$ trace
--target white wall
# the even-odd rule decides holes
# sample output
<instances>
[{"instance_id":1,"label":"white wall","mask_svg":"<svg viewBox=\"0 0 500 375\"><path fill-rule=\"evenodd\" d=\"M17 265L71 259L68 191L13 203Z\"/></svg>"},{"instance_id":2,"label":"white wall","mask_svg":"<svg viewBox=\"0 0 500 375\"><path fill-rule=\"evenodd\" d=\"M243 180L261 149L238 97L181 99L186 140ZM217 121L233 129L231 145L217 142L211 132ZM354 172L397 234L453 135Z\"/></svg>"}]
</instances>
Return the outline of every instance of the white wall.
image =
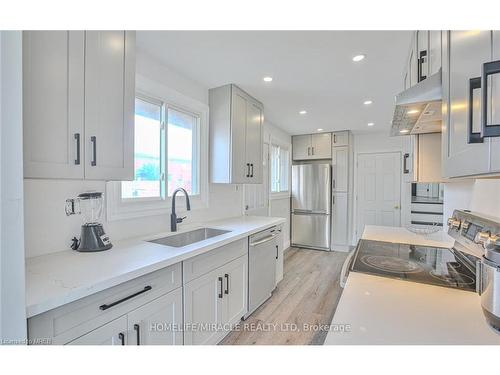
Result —
<instances>
[{"instance_id":1,"label":"white wall","mask_svg":"<svg viewBox=\"0 0 500 375\"><path fill-rule=\"evenodd\" d=\"M357 186L357 158L359 154L366 153L403 152L403 137L393 137L389 136L388 132L381 132L379 133L355 133L353 142L354 154L354 193L356 196ZM404 183L401 175L401 224L407 223L410 215L411 193L411 183ZM357 241L356 235L354 230L356 228L355 224L357 219L356 214L357 209L355 200L354 198L353 219L351 222L352 244L354 245ZM357 237L361 236L361 233L357 233Z\"/></svg>"},{"instance_id":2,"label":"white wall","mask_svg":"<svg viewBox=\"0 0 500 375\"><path fill-rule=\"evenodd\" d=\"M0 343L23 343L26 338L25 287L25 282L23 218L23 186L22 179L23 175L22 134L22 35L21 31L11 32L0 31L0 182L0 205L1 209L0 224Z\"/></svg>"},{"instance_id":3,"label":"white wall","mask_svg":"<svg viewBox=\"0 0 500 375\"><path fill-rule=\"evenodd\" d=\"M25 195L25 224L26 256L30 257L68 249L72 236L79 236L82 219L78 214L67 218L64 211L64 203L67 198L71 198L83 191L90 190L105 191L105 182L100 181L58 180L42 180L26 179L24 183ZM209 191L208 208L193 210L188 213L182 212L183 208L180 204L180 214L185 214L189 217L184 223L196 223L208 220L214 220L227 217L240 216L242 212L242 187L237 185L230 185L210 184ZM153 60L139 51L137 58L137 74L161 83L180 94L208 105L208 89L182 76ZM105 229L113 241L131 237L152 234L169 230L169 215L162 215L107 222L104 222Z\"/></svg>"},{"instance_id":4,"label":"white wall","mask_svg":"<svg viewBox=\"0 0 500 375\"><path fill-rule=\"evenodd\" d=\"M478 179L474 180L465 180L453 182L448 182L444 184L444 220L452 216L454 209L468 209L483 214L500 218L500 179Z\"/></svg>"}]
</instances>

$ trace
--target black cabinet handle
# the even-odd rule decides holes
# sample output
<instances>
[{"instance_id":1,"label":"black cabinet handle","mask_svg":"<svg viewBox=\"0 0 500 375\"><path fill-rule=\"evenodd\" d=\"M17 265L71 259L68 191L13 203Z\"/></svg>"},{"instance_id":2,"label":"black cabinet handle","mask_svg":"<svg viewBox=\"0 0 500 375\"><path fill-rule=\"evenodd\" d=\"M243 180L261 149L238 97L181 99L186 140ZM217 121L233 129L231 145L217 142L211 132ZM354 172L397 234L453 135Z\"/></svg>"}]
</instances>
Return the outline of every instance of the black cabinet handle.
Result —
<instances>
[{"instance_id":1,"label":"black cabinet handle","mask_svg":"<svg viewBox=\"0 0 500 375\"><path fill-rule=\"evenodd\" d=\"M75 133L74 136L76 143L76 157L75 162L74 160L75 165L80 165L81 160L80 159L80 133Z\"/></svg>"},{"instance_id":2,"label":"black cabinet handle","mask_svg":"<svg viewBox=\"0 0 500 375\"><path fill-rule=\"evenodd\" d=\"M489 124L488 121L488 80L488 76L500 73L500 60L484 63L482 73L482 120L481 135L484 137L496 137L500 136L500 124Z\"/></svg>"},{"instance_id":3,"label":"black cabinet handle","mask_svg":"<svg viewBox=\"0 0 500 375\"><path fill-rule=\"evenodd\" d=\"M311 147L311 154L314 155L314 147Z\"/></svg>"},{"instance_id":4,"label":"black cabinet handle","mask_svg":"<svg viewBox=\"0 0 500 375\"><path fill-rule=\"evenodd\" d=\"M218 298L223 298L223 279L222 277L218 277L219 284L220 288L220 291L218 295Z\"/></svg>"},{"instance_id":5,"label":"black cabinet handle","mask_svg":"<svg viewBox=\"0 0 500 375\"><path fill-rule=\"evenodd\" d=\"M119 335L118 336L121 342L121 345L124 346L125 344L125 335L123 333L119 333Z\"/></svg>"},{"instance_id":6,"label":"black cabinet handle","mask_svg":"<svg viewBox=\"0 0 500 375\"><path fill-rule=\"evenodd\" d=\"M250 177L254 177L254 167L253 162L251 165L250 163L251 169Z\"/></svg>"},{"instance_id":7,"label":"black cabinet handle","mask_svg":"<svg viewBox=\"0 0 500 375\"><path fill-rule=\"evenodd\" d=\"M135 332L136 330L136 341L137 345L140 345L140 328L139 324L134 324L134 327L133 325Z\"/></svg>"},{"instance_id":8,"label":"black cabinet handle","mask_svg":"<svg viewBox=\"0 0 500 375\"><path fill-rule=\"evenodd\" d=\"M333 135L334 138L332 139L334 139L333 142L335 145L336 143L336 134Z\"/></svg>"},{"instance_id":9,"label":"black cabinet handle","mask_svg":"<svg viewBox=\"0 0 500 375\"><path fill-rule=\"evenodd\" d=\"M246 163L247 169L246 177L248 177L246 178L250 177L250 164L248 163Z\"/></svg>"},{"instance_id":10,"label":"black cabinet handle","mask_svg":"<svg viewBox=\"0 0 500 375\"><path fill-rule=\"evenodd\" d=\"M145 286L144 289L119 300L109 304L104 304L99 307L101 311L102 310L106 310L119 304L137 296L146 292L152 289L152 287L148 285L149 286Z\"/></svg>"},{"instance_id":11,"label":"black cabinet handle","mask_svg":"<svg viewBox=\"0 0 500 375\"><path fill-rule=\"evenodd\" d=\"M276 246L276 259L278 259L279 255L279 248L277 244Z\"/></svg>"},{"instance_id":12,"label":"black cabinet handle","mask_svg":"<svg viewBox=\"0 0 500 375\"><path fill-rule=\"evenodd\" d=\"M418 75L418 82L420 82L426 79L428 77L422 74L423 70L423 63L427 55L427 51L426 50L422 50L421 52L420 50L417 67Z\"/></svg>"},{"instance_id":13,"label":"black cabinet handle","mask_svg":"<svg viewBox=\"0 0 500 375\"><path fill-rule=\"evenodd\" d=\"M226 288L224 292L224 294L229 294L229 275L226 273L224 276L226 280Z\"/></svg>"},{"instance_id":14,"label":"black cabinet handle","mask_svg":"<svg viewBox=\"0 0 500 375\"><path fill-rule=\"evenodd\" d=\"M405 174L409 174L409 170L407 166L407 159L408 159L410 155L409 153L405 153L403 157L403 173Z\"/></svg>"},{"instance_id":15,"label":"black cabinet handle","mask_svg":"<svg viewBox=\"0 0 500 375\"><path fill-rule=\"evenodd\" d=\"M92 157L91 164L92 166L96 166L96 138L95 136L91 136L92 150Z\"/></svg>"},{"instance_id":16,"label":"black cabinet handle","mask_svg":"<svg viewBox=\"0 0 500 375\"><path fill-rule=\"evenodd\" d=\"M481 132L474 132L473 129L473 94L475 89L481 89L481 77L477 77L469 79L468 117L468 122L467 127L468 125L467 142L468 144L477 143L483 143L483 137L481 136Z\"/></svg>"}]
</instances>

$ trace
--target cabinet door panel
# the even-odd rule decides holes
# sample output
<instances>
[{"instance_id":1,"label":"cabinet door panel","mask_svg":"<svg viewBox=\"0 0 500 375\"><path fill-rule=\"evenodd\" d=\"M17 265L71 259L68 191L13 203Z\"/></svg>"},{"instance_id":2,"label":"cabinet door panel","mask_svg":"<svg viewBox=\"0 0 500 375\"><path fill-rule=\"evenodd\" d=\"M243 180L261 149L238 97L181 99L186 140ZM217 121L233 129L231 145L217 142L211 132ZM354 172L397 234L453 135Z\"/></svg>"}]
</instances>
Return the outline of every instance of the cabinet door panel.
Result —
<instances>
[{"instance_id":1,"label":"cabinet door panel","mask_svg":"<svg viewBox=\"0 0 500 375\"><path fill-rule=\"evenodd\" d=\"M428 72L429 62L429 49L428 47L429 35L428 31L424 30L418 30L416 36L417 34L417 52L415 56L417 63L417 75L420 66L420 76L416 78L419 81L428 77L429 76Z\"/></svg>"},{"instance_id":2,"label":"cabinet door panel","mask_svg":"<svg viewBox=\"0 0 500 375\"><path fill-rule=\"evenodd\" d=\"M122 316L84 335L77 339L70 342L69 345L122 345L122 340L127 340L126 339L127 323L127 316ZM121 335L119 334L123 335L123 339Z\"/></svg>"},{"instance_id":3,"label":"cabinet door panel","mask_svg":"<svg viewBox=\"0 0 500 375\"><path fill-rule=\"evenodd\" d=\"M84 178L83 148L84 108L84 31L25 31L23 35L23 89L24 157L24 176L38 178ZM77 160L77 150L80 146L80 161Z\"/></svg>"},{"instance_id":4,"label":"cabinet door panel","mask_svg":"<svg viewBox=\"0 0 500 375\"><path fill-rule=\"evenodd\" d=\"M86 31L85 80L85 146L86 156L85 177L89 179L122 180L132 180L134 176L134 108L135 86L135 32L113 31Z\"/></svg>"},{"instance_id":5,"label":"cabinet door panel","mask_svg":"<svg viewBox=\"0 0 500 375\"><path fill-rule=\"evenodd\" d=\"M246 159L246 140L247 104L247 98L235 88L232 89L231 122L231 153L232 183L247 183L249 180L249 168L247 167L247 163L251 163Z\"/></svg>"},{"instance_id":6,"label":"cabinet door panel","mask_svg":"<svg viewBox=\"0 0 500 375\"><path fill-rule=\"evenodd\" d=\"M292 137L292 150L293 160L305 160L310 158L311 139L311 135L299 135Z\"/></svg>"},{"instance_id":7,"label":"cabinet door panel","mask_svg":"<svg viewBox=\"0 0 500 375\"><path fill-rule=\"evenodd\" d=\"M341 146L348 146L349 144L349 132L347 131L342 131L338 132L334 132L333 135L333 145L334 147Z\"/></svg>"},{"instance_id":8,"label":"cabinet door panel","mask_svg":"<svg viewBox=\"0 0 500 375\"><path fill-rule=\"evenodd\" d=\"M491 124L500 124L500 74L491 75L492 80L491 83L491 99L490 103L491 109ZM491 138L491 172L500 172L500 137ZM492 60L495 61L500 60L500 31L496 30L492 32L493 42Z\"/></svg>"},{"instance_id":9,"label":"cabinet door panel","mask_svg":"<svg viewBox=\"0 0 500 375\"><path fill-rule=\"evenodd\" d=\"M449 95L449 101L445 105L449 114L449 118L444 117L445 127L443 134L443 171L446 177L453 177L466 176L487 173L489 169L489 139L485 139L483 143L467 144L468 131L469 79L481 76L481 69L482 63L490 59L491 44L491 33L487 31L450 31L447 41L447 50L445 54L448 59L447 64L443 64L443 72L445 92L445 97ZM472 118L479 119L480 103L479 97L474 102L473 112L477 114Z\"/></svg>"},{"instance_id":10,"label":"cabinet door panel","mask_svg":"<svg viewBox=\"0 0 500 375\"><path fill-rule=\"evenodd\" d=\"M247 101L247 114L246 137L246 146L245 150L247 162L251 163L252 167L251 169L252 173L250 179L250 183L262 183L263 178L262 173L263 169L262 156L262 149L263 139L262 130L263 112L261 107L250 101Z\"/></svg>"},{"instance_id":11,"label":"cabinet door panel","mask_svg":"<svg viewBox=\"0 0 500 375\"><path fill-rule=\"evenodd\" d=\"M332 225L332 244L337 245L348 245L348 193L335 193L334 195Z\"/></svg>"},{"instance_id":12,"label":"cabinet door panel","mask_svg":"<svg viewBox=\"0 0 500 375\"><path fill-rule=\"evenodd\" d=\"M223 293L222 286L219 280L220 274L219 269L215 270L188 283L184 287L184 323L186 328L184 334L184 343L188 345L199 344L203 345L210 344L216 344L224 334L212 327L222 322L222 299L218 294Z\"/></svg>"},{"instance_id":13,"label":"cabinet door panel","mask_svg":"<svg viewBox=\"0 0 500 375\"><path fill-rule=\"evenodd\" d=\"M334 147L333 150L332 160L333 176L332 186L334 191L341 192L347 192L348 188L348 164L349 156L348 147Z\"/></svg>"},{"instance_id":14,"label":"cabinet door panel","mask_svg":"<svg viewBox=\"0 0 500 375\"><path fill-rule=\"evenodd\" d=\"M331 151L332 147L331 138L331 133L324 133L320 134L313 134L311 138L312 138L312 154L314 159L324 159L331 158Z\"/></svg>"},{"instance_id":15,"label":"cabinet door panel","mask_svg":"<svg viewBox=\"0 0 500 375\"><path fill-rule=\"evenodd\" d=\"M183 341L182 324L182 288L177 289L158 298L134 310L128 314L128 343L131 345L137 345L137 330L133 327L137 324L139 327L140 345L182 345Z\"/></svg>"},{"instance_id":16,"label":"cabinet door panel","mask_svg":"<svg viewBox=\"0 0 500 375\"><path fill-rule=\"evenodd\" d=\"M224 308L223 310L224 314L222 320L224 324L234 324L240 321L240 320L247 311L247 294L248 278L247 274L248 264L248 256L243 256L224 266L224 296L223 300Z\"/></svg>"},{"instance_id":17,"label":"cabinet door panel","mask_svg":"<svg viewBox=\"0 0 500 375\"><path fill-rule=\"evenodd\" d=\"M429 50L428 55L429 55L428 59L429 63L429 75L437 73L441 67L441 30L429 30Z\"/></svg>"}]
</instances>

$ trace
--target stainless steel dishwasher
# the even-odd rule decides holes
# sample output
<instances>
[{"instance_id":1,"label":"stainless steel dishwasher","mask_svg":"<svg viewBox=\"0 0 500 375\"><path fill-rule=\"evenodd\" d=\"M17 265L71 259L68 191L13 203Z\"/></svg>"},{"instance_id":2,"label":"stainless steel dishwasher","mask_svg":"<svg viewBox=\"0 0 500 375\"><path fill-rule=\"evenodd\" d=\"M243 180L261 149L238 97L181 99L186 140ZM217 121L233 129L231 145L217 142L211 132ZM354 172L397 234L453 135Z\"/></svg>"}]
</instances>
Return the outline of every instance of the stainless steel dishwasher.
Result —
<instances>
[{"instance_id":1,"label":"stainless steel dishwasher","mask_svg":"<svg viewBox=\"0 0 500 375\"><path fill-rule=\"evenodd\" d=\"M249 237L249 271L248 275L249 279L248 288L248 312L245 316L245 319L259 307L264 302L270 297L276 286L276 261L278 254L278 249L277 238L278 232L275 226L255 234Z\"/></svg>"}]
</instances>

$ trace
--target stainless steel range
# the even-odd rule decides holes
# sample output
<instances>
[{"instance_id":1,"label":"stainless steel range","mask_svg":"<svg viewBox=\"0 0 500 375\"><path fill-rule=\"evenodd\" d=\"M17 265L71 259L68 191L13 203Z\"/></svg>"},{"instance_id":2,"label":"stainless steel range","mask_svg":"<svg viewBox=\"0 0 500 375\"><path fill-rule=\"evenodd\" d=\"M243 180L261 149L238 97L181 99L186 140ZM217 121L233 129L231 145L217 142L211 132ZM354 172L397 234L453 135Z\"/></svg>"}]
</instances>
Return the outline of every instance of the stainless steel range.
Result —
<instances>
[{"instance_id":1,"label":"stainless steel range","mask_svg":"<svg viewBox=\"0 0 500 375\"><path fill-rule=\"evenodd\" d=\"M445 287L455 288L472 291L476 291L475 270L475 259L470 260L464 255L453 249L440 248L366 240L360 240L352 264L351 271L370 274Z\"/></svg>"},{"instance_id":2,"label":"stainless steel range","mask_svg":"<svg viewBox=\"0 0 500 375\"><path fill-rule=\"evenodd\" d=\"M495 218L464 210L455 210L452 218L448 219L448 234L455 239L455 244L451 249L367 240L360 240L351 260L346 263L345 267L349 267L351 272L359 272L450 288L454 288L472 292L478 292L481 296L481 302L484 314L489 324L494 328L500 331L500 218ZM344 278L341 284L346 283Z\"/></svg>"}]
</instances>

